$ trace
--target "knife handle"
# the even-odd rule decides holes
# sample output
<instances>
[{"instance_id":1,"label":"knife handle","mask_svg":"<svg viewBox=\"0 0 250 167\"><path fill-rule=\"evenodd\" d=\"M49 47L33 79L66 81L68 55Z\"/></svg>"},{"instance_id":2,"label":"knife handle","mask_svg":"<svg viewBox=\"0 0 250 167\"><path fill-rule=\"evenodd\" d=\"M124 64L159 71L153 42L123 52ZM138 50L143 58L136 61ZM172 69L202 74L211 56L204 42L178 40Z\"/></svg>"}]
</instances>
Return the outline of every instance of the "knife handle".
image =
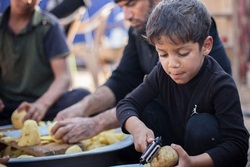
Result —
<instances>
[{"instance_id":1,"label":"knife handle","mask_svg":"<svg viewBox=\"0 0 250 167\"><path fill-rule=\"evenodd\" d=\"M156 137L147 147L145 152L144 152L140 158L140 164L144 165L145 164L150 163L151 161L154 157L161 147L162 143L161 142L161 137Z\"/></svg>"}]
</instances>

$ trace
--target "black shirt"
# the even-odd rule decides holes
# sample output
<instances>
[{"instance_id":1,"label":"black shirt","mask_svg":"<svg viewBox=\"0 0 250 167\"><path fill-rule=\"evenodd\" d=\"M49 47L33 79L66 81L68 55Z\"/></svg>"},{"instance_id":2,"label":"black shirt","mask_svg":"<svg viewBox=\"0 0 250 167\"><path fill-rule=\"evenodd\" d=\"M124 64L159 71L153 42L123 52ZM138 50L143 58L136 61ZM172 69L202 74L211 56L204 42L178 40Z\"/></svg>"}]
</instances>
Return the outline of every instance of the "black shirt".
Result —
<instances>
[{"instance_id":1,"label":"black shirt","mask_svg":"<svg viewBox=\"0 0 250 167\"><path fill-rule=\"evenodd\" d=\"M226 73L212 57L206 56L202 67L197 75L190 81L186 84L177 85L164 71L160 63L158 63L151 73L146 77L145 81L123 100L120 101L117 106L117 117L121 127L124 129L124 124L127 119L132 116L136 116L139 117L140 113L144 111L144 107L152 100L160 95L161 98L170 118L168 120L171 127L175 127L174 134L180 141L184 141L185 128L187 120L189 119L195 106L198 113L204 112L212 114L217 118L221 135L221 143L214 148L207 151L213 160L215 167L229 167L233 166L242 167L246 164L247 160L248 141L249 135L244 125L239 95L234 81L231 76Z\"/></svg>"},{"instance_id":2,"label":"black shirt","mask_svg":"<svg viewBox=\"0 0 250 167\"><path fill-rule=\"evenodd\" d=\"M129 38L127 46L126 46L121 60L119 65L116 70L113 71L111 76L104 85L108 86L114 94L116 98L117 103L122 99L142 82L145 75L150 73L158 61L158 54L154 46L148 44L144 38L133 33L133 28L130 28L128 34L129 32ZM221 66L227 73L231 75L231 67L229 59L226 53L222 43L218 35L217 29L214 20L213 20L210 31L210 35L212 36L214 41L212 50L210 54Z\"/></svg>"}]
</instances>

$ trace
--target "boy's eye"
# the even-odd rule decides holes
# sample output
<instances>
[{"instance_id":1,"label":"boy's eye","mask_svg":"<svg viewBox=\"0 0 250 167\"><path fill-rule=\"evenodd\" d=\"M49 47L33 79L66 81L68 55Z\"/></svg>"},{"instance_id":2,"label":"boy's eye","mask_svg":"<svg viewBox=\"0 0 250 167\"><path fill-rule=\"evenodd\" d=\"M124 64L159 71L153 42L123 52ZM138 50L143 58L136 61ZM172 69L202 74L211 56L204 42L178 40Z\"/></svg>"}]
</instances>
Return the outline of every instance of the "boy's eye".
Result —
<instances>
[{"instance_id":1,"label":"boy's eye","mask_svg":"<svg viewBox=\"0 0 250 167\"><path fill-rule=\"evenodd\" d=\"M187 53L180 53L178 54L182 57L186 57L185 56L189 55L189 52L185 52Z\"/></svg>"},{"instance_id":2,"label":"boy's eye","mask_svg":"<svg viewBox=\"0 0 250 167\"><path fill-rule=\"evenodd\" d=\"M159 54L159 57L165 58L169 55L166 54Z\"/></svg>"},{"instance_id":3,"label":"boy's eye","mask_svg":"<svg viewBox=\"0 0 250 167\"><path fill-rule=\"evenodd\" d=\"M177 54L181 57L184 57L189 55L189 52L185 53L179 53ZM159 57L165 58L168 57L168 54L159 54Z\"/></svg>"}]
</instances>

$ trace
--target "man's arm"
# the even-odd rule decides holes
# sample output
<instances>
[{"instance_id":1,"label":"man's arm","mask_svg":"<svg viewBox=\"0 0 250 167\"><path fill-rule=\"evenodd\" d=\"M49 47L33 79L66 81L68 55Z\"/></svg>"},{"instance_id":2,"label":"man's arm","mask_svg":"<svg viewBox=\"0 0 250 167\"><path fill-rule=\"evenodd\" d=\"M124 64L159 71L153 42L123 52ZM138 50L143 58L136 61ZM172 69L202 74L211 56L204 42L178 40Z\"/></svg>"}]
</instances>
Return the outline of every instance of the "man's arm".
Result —
<instances>
[{"instance_id":1,"label":"man's arm","mask_svg":"<svg viewBox=\"0 0 250 167\"><path fill-rule=\"evenodd\" d=\"M57 121L62 120L67 118L80 117L84 117L93 115L106 110L113 107L115 104L116 99L112 91L106 86L101 86L92 94L89 95L83 98L82 100L75 104L65 109L58 113L55 119Z\"/></svg>"},{"instance_id":2,"label":"man's arm","mask_svg":"<svg viewBox=\"0 0 250 167\"><path fill-rule=\"evenodd\" d=\"M51 60L51 65L55 78L54 80L47 91L38 99L33 103L29 103L25 102L21 104L18 108L18 109L25 108L27 111L27 113L24 119L24 120L29 119L33 119L37 121L39 121L43 118L49 107L51 107L58 99L63 93L69 89L71 79L70 74L65 57L61 57L59 58L55 58Z\"/></svg>"},{"instance_id":3,"label":"man's arm","mask_svg":"<svg viewBox=\"0 0 250 167\"><path fill-rule=\"evenodd\" d=\"M100 132L120 127L116 118L116 110L117 109L113 108L109 110L108 110L97 115L93 117L78 117L70 118L60 121L58 121L51 131L54 135L56 139L62 139L65 141L63 142L71 143L75 143L85 139L88 139L99 134Z\"/></svg>"}]
</instances>

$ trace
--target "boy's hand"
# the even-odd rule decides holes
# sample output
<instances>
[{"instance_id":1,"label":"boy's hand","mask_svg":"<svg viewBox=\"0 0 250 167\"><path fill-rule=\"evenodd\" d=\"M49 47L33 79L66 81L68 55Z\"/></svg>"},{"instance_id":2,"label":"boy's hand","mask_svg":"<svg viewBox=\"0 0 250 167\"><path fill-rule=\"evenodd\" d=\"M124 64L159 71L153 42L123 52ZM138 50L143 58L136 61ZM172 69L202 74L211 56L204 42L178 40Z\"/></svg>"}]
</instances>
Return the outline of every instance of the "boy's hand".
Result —
<instances>
[{"instance_id":1,"label":"boy's hand","mask_svg":"<svg viewBox=\"0 0 250 167\"><path fill-rule=\"evenodd\" d=\"M142 153L146 151L147 145L153 141L154 139L154 135L153 131L147 128L143 129L140 129L140 132L135 134L131 134L133 135L135 148L137 151Z\"/></svg>"},{"instance_id":2,"label":"boy's hand","mask_svg":"<svg viewBox=\"0 0 250 167\"><path fill-rule=\"evenodd\" d=\"M190 167L192 166L191 159L191 158L187 153L180 145L172 144L171 143L171 147L175 149L175 150L178 154L179 158L178 165L175 167Z\"/></svg>"},{"instance_id":3,"label":"boy's hand","mask_svg":"<svg viewBox=\"0 0 250 167\"><path fill-rule=\"evenodd\" d=\"M179 145L173 144L171 144L171 146L178 154L179 159L178 164L176 167L185 167L202 166L214 166L212 158L210 157L208 153L204 153L194 156L189 156L185 150Z\"/></svg>"},{"instance_id":4,"label":"boy's hand","mask_svg":"<svg viewBox=\"0 0 250 167\"><path fill-rule=\"evenodd\" d=\"M140 120L137 117L133 116L129 118L128 118L125 124L125 127L129 133L133 136L134 140L135 149L139 152L144 153L146 149L148 144L152 142L153 141L155 137L153 132L151 129L147 128L145 124Z\"/></svg>"}]
</instances>

